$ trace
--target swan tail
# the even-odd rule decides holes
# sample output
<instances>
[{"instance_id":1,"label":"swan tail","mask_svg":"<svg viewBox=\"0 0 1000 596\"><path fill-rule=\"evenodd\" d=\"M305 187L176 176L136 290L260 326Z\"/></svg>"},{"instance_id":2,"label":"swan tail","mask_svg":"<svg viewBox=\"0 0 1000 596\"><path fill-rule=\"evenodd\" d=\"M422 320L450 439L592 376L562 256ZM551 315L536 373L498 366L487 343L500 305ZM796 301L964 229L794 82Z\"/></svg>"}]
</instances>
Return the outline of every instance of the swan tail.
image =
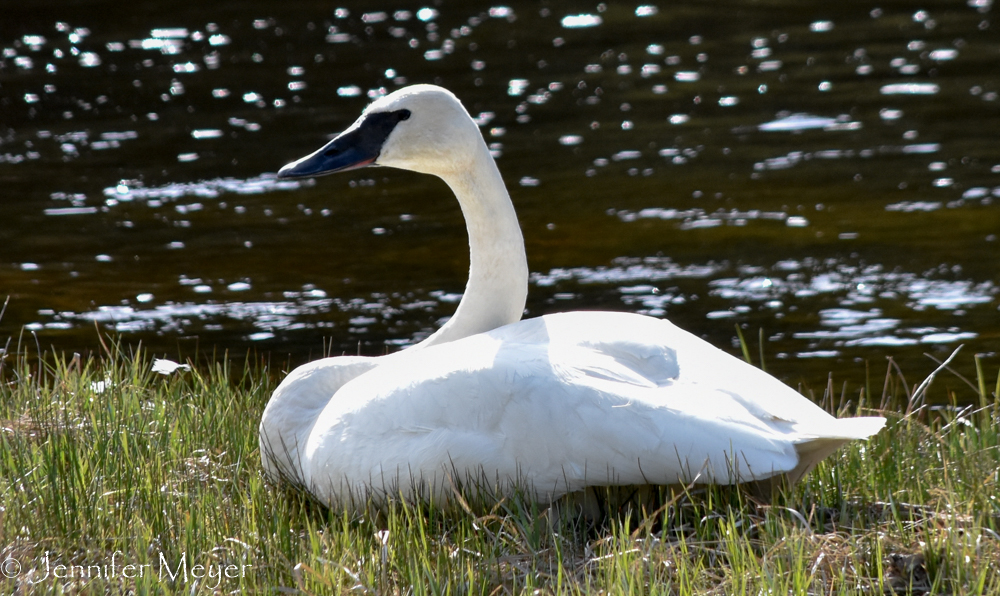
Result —
<instances>
[{"instance_id":1,"label":"swan tail","mask_svg":"<svg viewBox=\"0 0 1000 596\"><path fill-rule=\"evenodd\" d=\"M854 440L866 439L878 433L886 423L886 419L881 417L860 417L852 418L836 419L829 429L825 429L822 436L807 436L793 446L800 461L792 470L785 474L789 485L793 485L810 472L818 463L834 453L838 449L845 444Z\"/></svg>"},{"instance_id":2,"label":"swan tail","mask_svg":"<svg viewBox=\"0 0 1000 596\"><path fill-rule=\"evenodd\" d=\"M866 439L876 434L886 425L886 419L882 417L858 417L854 418L845 418L837 419L823 434L823 438Z\"/></svg>"}]
</instances>

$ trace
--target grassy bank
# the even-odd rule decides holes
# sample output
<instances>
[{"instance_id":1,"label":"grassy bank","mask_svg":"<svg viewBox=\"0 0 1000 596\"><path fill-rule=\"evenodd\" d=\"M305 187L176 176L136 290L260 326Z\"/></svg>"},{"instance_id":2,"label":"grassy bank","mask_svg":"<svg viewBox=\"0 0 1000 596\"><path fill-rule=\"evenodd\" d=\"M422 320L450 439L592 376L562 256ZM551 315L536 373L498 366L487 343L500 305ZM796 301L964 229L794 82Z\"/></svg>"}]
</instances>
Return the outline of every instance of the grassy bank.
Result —
<instances>
[{"instance_id":1,"label":"grassy bank","mask_svg":"<svg viewBox=\"0 0 1000 596\"><path fill-rule=\"evenodd\" d=\"M110 349L100 360L46 357L42 369L4 358L0 378L0 593L231 593L512 594L535 593L694 594L800 594L909 593L1000 594L1000 431L995 372L963 383L942 370L929 392L938 402L973 403L974 407L923 407L908 398L916 388L893 369L867 389L831 385L823 401L849 414L883 408L891 423L871 441L845 448L814 471L802 484L768 504L756 503L739 491L721 488L700 489L668 498L666 506L639 516L614 515L603 528L549 522L535 506L515 498L481 510L441 510L430 504L399 504L360 517L323 509L295 491L262 480L257 442L258 418L280 373L249 361L239 374L222 362L164 376L151 371L151 358Z\"/></svg>"}]
</instances>

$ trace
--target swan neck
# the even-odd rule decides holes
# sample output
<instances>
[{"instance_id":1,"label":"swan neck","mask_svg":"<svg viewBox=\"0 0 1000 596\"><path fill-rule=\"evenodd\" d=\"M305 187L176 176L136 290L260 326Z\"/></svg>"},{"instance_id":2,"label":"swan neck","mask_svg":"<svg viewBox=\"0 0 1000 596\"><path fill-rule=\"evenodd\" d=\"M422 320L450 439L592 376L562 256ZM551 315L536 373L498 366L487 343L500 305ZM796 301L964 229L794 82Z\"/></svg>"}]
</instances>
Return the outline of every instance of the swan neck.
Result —
<instances>
[{"instance_id":1,"label":"swan neck","mask_svg":"<svg viewBox=\"0 0 1000 596\"><path fill-rule=\"evenodd\" d=\"M523 238L516 214L501 175L485 143L481 139L470 165L447 173L441 176L455 194L459 202L466 222L470 248L470 264L469 279L463 296L453 317L439 330L419 345L433 345L488 331L520 320L524 310L527 294L528 270Z\"/></svg>"}]
</instances>

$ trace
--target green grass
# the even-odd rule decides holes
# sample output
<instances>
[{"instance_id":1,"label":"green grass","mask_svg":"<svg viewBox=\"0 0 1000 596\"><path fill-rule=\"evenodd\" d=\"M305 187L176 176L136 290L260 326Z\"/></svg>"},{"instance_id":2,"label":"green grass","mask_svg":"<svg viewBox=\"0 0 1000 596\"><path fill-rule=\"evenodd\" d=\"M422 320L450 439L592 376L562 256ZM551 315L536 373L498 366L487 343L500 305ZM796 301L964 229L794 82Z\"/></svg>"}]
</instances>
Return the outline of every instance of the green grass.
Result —
<instances>
[{"instance_id":1,"label":"green grass","mask_svg":"<svg viewBox=\"0 0 1000 596\"><path fill-rule=\"evenodd\" d=\"M33 361L5 354L0 372L0 568L0 593L205 593L530 594L569 593L646 594L1000 594L1000 426L994 378L986 378L987 362L977 358L979 380L944 383L940 372L928 395L939 403L968 403L973 407L919 407L901 373L894 369L869 392L829 385L822 401L853 416L860 403L883 409L891 423L877 438L840 450L795 488L764 505L737 490L715 487L663 495L665 505L652 511L614 514L599 528L549 518L524 498L440 509L431 503L397 503L358 515L323 508L287 486L274 486L263 480L257 445L257 421L280 373L250 360L236 372L224 360L167 376L151 373L151 358L113 348L100 359L84 360L50 355Z\"/></svg>"}]
</instances>

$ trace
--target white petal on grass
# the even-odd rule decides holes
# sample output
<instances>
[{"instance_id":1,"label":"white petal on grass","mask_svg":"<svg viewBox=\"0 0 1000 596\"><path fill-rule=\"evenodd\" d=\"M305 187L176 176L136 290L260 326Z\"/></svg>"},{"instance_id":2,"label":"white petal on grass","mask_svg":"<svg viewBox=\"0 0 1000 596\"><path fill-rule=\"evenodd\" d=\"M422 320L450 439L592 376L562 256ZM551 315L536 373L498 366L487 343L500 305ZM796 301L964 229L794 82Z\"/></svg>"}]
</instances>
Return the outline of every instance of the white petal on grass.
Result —
<instances>
[{"instance_id":1,"label":"white petal on grass","mask_svg":"<svg viewBox=\"0 0 1000 596\"><path fill-rule=\"evenodd\" d=\"M152 371L163 375L169 375L174 373L179 370L188 371L192 368L187 364L182 364L166 359L154 359L152 367Z\"/></svg>"}]
</instances>

